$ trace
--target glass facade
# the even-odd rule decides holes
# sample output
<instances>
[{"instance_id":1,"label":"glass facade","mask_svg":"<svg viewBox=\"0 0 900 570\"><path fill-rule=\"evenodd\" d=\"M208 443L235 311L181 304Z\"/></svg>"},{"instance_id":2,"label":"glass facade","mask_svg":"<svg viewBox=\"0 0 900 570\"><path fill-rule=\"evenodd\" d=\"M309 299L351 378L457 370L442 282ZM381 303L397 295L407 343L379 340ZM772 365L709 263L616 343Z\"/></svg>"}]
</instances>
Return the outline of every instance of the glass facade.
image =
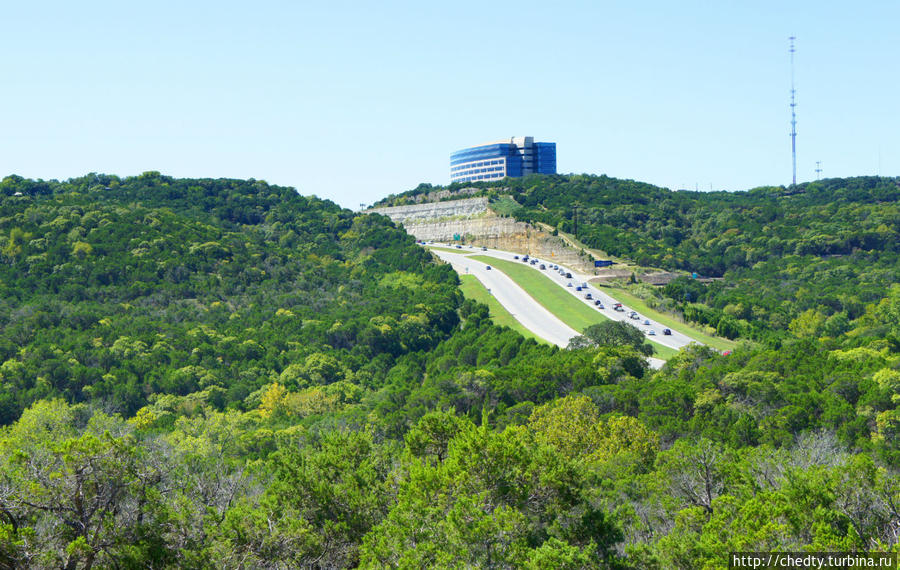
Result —
<instances>
[{"instance_id":1,"label":"glass facade","mask_svg":"<svg viewBox=\"0 0 900 570\"><path fill-rule=\"evenodd\" d=\"M532 137L517 137L504 141L481 145L460 150L451 154L450 167L450 182L469 182L501 179L507 176L518 177L532 173L556 174L556 143L534 143Z\"/></svg>"},{"instance_id":2,"label":"glass facade","mask_svg":"<svg viewBox=\"0 0 900 570\"><path fill-rule=\"evenodd\" d=\"M556 174L556 143L546 143L543 142L534 144L534 172L542 174Z\"/></svg>"}]
</instances>

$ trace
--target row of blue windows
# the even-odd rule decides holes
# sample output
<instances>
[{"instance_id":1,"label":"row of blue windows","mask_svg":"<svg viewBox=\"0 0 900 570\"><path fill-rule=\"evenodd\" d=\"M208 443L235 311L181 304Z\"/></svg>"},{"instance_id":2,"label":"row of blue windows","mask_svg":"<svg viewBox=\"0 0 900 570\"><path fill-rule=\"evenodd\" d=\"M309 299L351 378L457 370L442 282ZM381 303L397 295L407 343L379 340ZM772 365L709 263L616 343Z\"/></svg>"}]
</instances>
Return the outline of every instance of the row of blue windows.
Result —
<instances>
[{"instance_id":1,"label":"row of blue windows","mask_svg":"<svg viewBox=\"0 0 900 570\"><path fill-rule=\"evenodd\" d=\"M517 156L516 147L510 144L496 144L460 150L451 154L451 166L467 162Z\"/></svg>"},{"instance_id":2,"label":"row of blue windows","mask_svg":"<svg viewBox=\"0 0 900 570\"><path fill-rule=\"evenodd\" d=\"M485 161L474 163L468 163L457 166L451 168L451 172L459 170L464 170L470 168L492 165L496 165L503 164L504 160L502 159L495 160Z\"/></svg>"},{"instance_id":3,"label":"row of blue windows","mask_svg":"<svg viewBox=\"0 0 900 570\"><path fill-rule=\"evenodd\" d=\"M504 176L496 174L488 174L489 175L466 176L468 177L454 178L453 181L456 182L464 182L484 180L502 179Z\"/></svg>"},{"instance_id":4,"label":"row of blue windows","mask_svg":"<svg viewBox=\"0 0 900 570\"><path fill-rule=\"evenodd\" d=\"M488 172L503 172L504 168L501 166L497 167L492 167L468 169L455 173L454 176L464 176Z\"/></svg>"}]
</instances>

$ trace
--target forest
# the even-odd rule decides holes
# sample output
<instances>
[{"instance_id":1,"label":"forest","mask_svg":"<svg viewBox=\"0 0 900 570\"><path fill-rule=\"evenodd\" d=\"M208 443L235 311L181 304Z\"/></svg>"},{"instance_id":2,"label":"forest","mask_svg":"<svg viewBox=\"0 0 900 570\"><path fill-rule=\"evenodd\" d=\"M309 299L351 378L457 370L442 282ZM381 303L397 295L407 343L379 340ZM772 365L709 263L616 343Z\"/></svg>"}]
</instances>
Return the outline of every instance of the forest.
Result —
<instances>
[{"instance_id":1,"label":"forest","mask_svg":"<svg viewBox=\"0 0 900 570\"><path fill-rule=\"evenodd\" d=\"M487 195L510 194L521 206L513 215L573 232L572 202L578 201L578 240L640 263L724 278L708 287L684 277L657 293L687 319L729 329L741 343L729 356L701 346L688 347L657 372L648 368L641 345L623 335L586 333L565 349L538 343L491 323L487 308L461 296L456 275L385 217L355 213L321 199L257 180L178 179L151 172L133 178L94 174L61 182L8 177L0 183L0 568L419 568L424 567L668 569L727 568L729 551L900 551L900 288L897 277L900 191L894 178L848 179L731 194L674 192L631 181L585 176L530 177L480 189ZM428 188L389 198L397 204Z\"/></svg>"}]
</instances>

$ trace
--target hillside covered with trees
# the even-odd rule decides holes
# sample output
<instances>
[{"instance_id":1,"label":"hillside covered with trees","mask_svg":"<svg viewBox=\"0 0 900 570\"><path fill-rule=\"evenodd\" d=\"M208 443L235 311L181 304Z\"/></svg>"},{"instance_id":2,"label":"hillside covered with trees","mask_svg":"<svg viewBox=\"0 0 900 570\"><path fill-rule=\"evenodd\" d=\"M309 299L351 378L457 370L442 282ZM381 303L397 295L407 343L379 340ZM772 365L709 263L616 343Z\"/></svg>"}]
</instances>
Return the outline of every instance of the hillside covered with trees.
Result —
<instances>
[{"instance_id":1,"label":"hillside covered with trees","mask_svg":"<svg viewBox=\"0 0 900 570\"><path fill-rule=\"evenodd\" d=\"M637 346L586 338L561 351L491 324L487 308L461 297L457 276L383 216L364 215L260 181L175 179L151 172L131 179L96 174L57 183L6 177L0 189L0 567L313 568L368 567L605 568L726 568L728 551L900 550L900 287L896 284L897 181L862 180L841 199L815 198L816 188L790 195L770 189L748 193L773 209L751 224L725 196L684 195L618 180L647 219L635 223L628 252L644 251L656 265L693 269L735 246L746 254L723 263L721 288L676 281L665 294L682 308L733 319L746 341L729 356L691 346L654 373ZM566 204L546 197L609 181L600 177L551 177L511 182L521 216L569 230ZM606 213L588 191L580 200L578 239L607 249L600 219L582 224L582 212ZM796 250L811 230L855 244L846 253ZM748 261L760 233L793 248ZM817 265L845 263L861 280L855 289ZM684 233L668 241L651 237L663 223ZM723 218L704 230L698 207ZM625 198L610 190L610 209L628 210ZM668 211L651 231L651 202ZM728 246L717 252L732 223L741 225ZM763 309L771 304L785 314L777 320Z\"/></svg>"},{"instance_id":2,"label":"hillside covered with trees","mask_svg":"<svg viewBox=\"0 0 900 570\"><path fill-rule=\"evenodd\" d=\"M668 306L679 311L688 320L713 327L723 336L762 339L782 336L790 328L802 336L832 336L846 331L849 322L862 316L867 305L882 299L892 284L900 282L900 179L873 177L820 180L791 187L766 187L743 192L703 192L673 191L638 182L590 175L511 177L495 184L477 183L478 192L463 195L510 196L521 206L510 213L519 220L544 223L575 236L583 243L640 265L722 278L708 288L684 277L661 292ZM424 184L417 189L385 199L384 203L403 204L436 189ZM461 190L461 185L451 185L448 190Z\"/></svg>"}]
</instances>

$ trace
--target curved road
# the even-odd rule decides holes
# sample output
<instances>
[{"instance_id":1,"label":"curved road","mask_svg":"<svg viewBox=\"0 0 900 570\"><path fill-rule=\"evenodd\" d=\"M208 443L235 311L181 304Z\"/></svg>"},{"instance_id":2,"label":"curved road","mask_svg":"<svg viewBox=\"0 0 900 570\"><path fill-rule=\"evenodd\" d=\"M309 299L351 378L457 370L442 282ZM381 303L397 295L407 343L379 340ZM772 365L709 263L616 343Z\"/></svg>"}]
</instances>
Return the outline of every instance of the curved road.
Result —
<instances>
[{"instance_id":1,"label":"curved road","mask_svg":"<svg viewBox=\"0 0 900 570\"><path fill-rule=\"evenodd\" d=\"M613 311L613 304L619 302L607 293L591 285L583 286L580 292L576 290L577 286L587 284L589 276L564 267L564 272L572 273L572 279L552 269L553 263L543 259L532 265L515 259L516 254L499 250L464 247L457 254L433 249L435 255L450 263L459 274L470 274L476 276L502 305L524 326L539 336L561 347L566 346L571 338L579 333L564 323L542 306L505 274L495 269L487 270L485 263L467 256L472 253L520 263L542 273L592 308L610 319L630 322L644 331L652 342L677 349L697 341L673 329L670 335L663 335L664 325L651 320L649 325L642 324L649 318L642 316L633 320L629 316L633 310L623 304L624 311ZM649 358L652 367L659 368L665 363L661 359ZM599 298L605 307L601 310L593 303ZM592 301L584 298L589 291L592 296ZM545 263L545 270L538 269L541 263ZM655 334L650 336L651 329Z\"/></svg>"}]
</instances>

